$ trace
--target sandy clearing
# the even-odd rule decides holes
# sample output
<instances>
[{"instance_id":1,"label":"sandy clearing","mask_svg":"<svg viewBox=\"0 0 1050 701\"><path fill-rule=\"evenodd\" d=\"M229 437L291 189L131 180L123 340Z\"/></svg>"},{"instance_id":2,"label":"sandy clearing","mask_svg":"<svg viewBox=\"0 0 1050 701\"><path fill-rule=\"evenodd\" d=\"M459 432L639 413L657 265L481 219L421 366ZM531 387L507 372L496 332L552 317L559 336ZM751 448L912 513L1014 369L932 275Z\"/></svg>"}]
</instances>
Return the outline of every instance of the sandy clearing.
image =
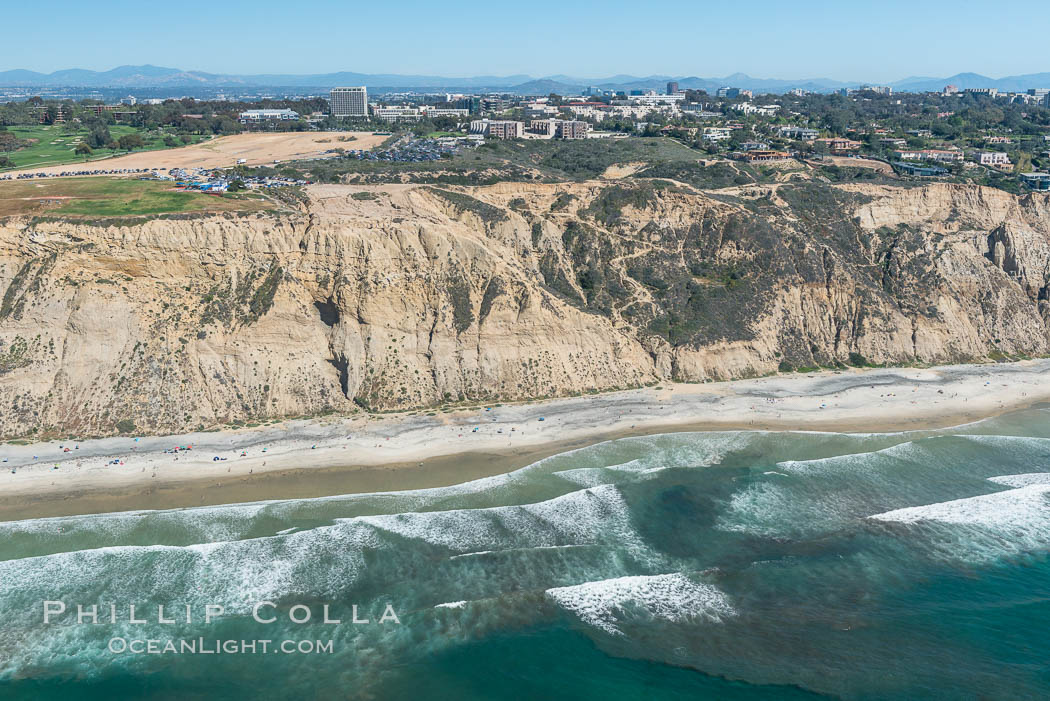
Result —
<instances>
[{"instance_id":1,"label":"sandy clearing","mask_svg":"<svg viewBox=\"0 0 1050 701\"><path fill-rule=\"evenodd\" d=\"M622 179L630 176L638 172L648 165L642 162L633 162L624 164L617 164L607 167L600 177L604 179Z\"/></svg>"},{"instance_id":2,"label":"sandy clearing","mask_svg":"<svg viewBox=\"0 0 1050 701\"><path fill-rule=\"evenodd\" d=\"M250 133L221 137L194 145L177 148L141 152L85 163L74 163L12 171L4 174L14 176L23 173L41 173L56 174L72 170L87 169L108 170L130 168L213 168L234 166L239 159L245 159L248 165L272 164L274 160L289 160L318 157L325 151L336 148L353 149L369 149L380 144L388 137L367 132L289 132L285 133ZM352 136L356 138L349 141L342 140Z\"/></svg>"},{"instance_id":3,"label":"sandy clearing","mask_svg":"<svg viewBox=\"0 0 1050 701\"><path fill-rule=\"evenodd\" d=\"M887 163L880 161L871 159L836 156L826 156L823 161L806 161L814 166L827 165L835 165L841 167L850 167L869 168L890 176L894 175L892 167Z\"/></svg>"}]
</instances>

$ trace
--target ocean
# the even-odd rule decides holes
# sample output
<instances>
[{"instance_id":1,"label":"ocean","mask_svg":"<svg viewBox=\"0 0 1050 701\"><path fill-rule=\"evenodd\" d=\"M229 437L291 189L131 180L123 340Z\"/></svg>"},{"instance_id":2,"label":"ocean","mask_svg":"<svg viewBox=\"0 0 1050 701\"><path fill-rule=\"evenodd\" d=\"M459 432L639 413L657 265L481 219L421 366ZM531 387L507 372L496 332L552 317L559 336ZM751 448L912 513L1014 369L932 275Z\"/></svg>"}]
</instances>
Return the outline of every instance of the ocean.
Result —
<instances>
[{"instance_id":1,"label":"ocean","mask_svg":"<svg viewBox=\"0 0 1050 701\"><path fill-rule=\"evenodd\" d=\"M158 511L131 512L0 523L0 698L7 699L740 699L1050 699L1050 411L1033 409L952 429L897 433L727 432L679 433L614 440L550 457L511 473L446 488Z\"/></svg>"}]
</instances>

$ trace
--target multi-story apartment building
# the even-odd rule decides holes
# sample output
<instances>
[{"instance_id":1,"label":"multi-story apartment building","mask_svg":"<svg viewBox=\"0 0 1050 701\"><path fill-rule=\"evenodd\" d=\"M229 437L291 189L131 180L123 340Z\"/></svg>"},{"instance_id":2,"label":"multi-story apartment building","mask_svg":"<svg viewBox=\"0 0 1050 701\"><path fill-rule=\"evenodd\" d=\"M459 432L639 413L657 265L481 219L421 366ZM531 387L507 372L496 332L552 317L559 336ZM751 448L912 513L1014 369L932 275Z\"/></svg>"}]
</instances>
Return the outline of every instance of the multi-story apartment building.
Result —
<instances>
[{"instance_id":1,"label":"multi-story apartment building","mask_svg":"<svg viewBox=\"0 0 1050 701\"><path fill-rule=\"evenodd\" d=\"M561 120L556 123L555 137L563 139L582 139L586 138L591 126L585 121L571 120Z\"/></svg>"},{"instance_id":2,"label":"multi-story apartment building","mask_svg":"<svg viewBox=\"0 0 1050 701\"><path fill-rule=\"evenodd\" d=\"M368 117L368 102L366 86L357 87L341 87L333 88L330 92L330 100L331 114L336 117Z\"/></svg>"},{"instance_id":3,"label":"multi-story apartment building","mask_svg":"<svg viewBox=\"0 0 1050 701\"><path fill-rule=\"evenodd\" d=\"M470 132L476 134L482 134L488 137L499 139L507 139L522 138L524 135L524 123L519 121L486 120L475 120L470 123Z\"/></svg>"},{"instance_id":4,"label":"multi-story apartment building","mask_svg":"<svg viewBox=\"0 0 1050 701\"><path fill-rule=\"evenodd\" d=\"M556 120L552 119L534 119L529 122L528 131L543 136L553 137L556 129L555 124Z\"/></svg>"}]
</instances>

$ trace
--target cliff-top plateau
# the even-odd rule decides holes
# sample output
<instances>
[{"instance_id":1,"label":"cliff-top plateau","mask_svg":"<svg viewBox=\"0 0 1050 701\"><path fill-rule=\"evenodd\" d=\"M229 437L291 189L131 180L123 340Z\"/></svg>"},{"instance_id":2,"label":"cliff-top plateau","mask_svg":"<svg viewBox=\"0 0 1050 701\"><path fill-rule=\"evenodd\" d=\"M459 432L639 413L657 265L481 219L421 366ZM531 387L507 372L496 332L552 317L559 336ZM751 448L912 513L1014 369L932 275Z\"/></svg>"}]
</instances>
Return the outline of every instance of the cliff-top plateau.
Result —
<instances>
[{"instance_id":1,"label":"cliff-top plateau","mask_svg":"<svg viewBox=\"0 0 1050 701\"><path fill-rule=\"evenodd\" d=\"M114 219L8 216L0 225L0 437L183 432L229 424L333 412L427 408L449 403L527 399L631 387L669 380L702 382L818 367L957 362L1046 355L1050 348L1050 194L1020 195L971 185L835 185L814 180L703 191L675 181L638 179L554 184L507 183L473 188L398 184L308 186L303 201L284 210Z\"/></svg>"}]
</instances>

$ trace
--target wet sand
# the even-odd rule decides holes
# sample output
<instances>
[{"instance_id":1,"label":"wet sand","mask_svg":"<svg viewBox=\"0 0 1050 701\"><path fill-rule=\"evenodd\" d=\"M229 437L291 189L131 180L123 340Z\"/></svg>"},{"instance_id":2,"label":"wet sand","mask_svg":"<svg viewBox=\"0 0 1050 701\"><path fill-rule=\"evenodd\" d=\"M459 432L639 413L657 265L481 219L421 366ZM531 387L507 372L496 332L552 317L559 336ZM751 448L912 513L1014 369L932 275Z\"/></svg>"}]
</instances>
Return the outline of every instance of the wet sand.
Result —
<instances>
[{"instance_id":1,"label":"wet sand","mask_svg":"<svg viewBox=\"0 0 1050 701\"><path fill-rule=\"evenodd\" d=\"M0 520L144 509L157 509L445 486L517 469L544 457L612 438L680 431L717 430L795 430L865 432L943 428L1050 401L1050 359L1007 364L954 366L925 369L849 370L706 384L675 384L589 396L424 415L361 416L288 422L271 427L170 437L112 438L79 442L59 441L26 446L0 445ZM191 444L193 451L163 452Z\"/></svg>"}]
</instances>

